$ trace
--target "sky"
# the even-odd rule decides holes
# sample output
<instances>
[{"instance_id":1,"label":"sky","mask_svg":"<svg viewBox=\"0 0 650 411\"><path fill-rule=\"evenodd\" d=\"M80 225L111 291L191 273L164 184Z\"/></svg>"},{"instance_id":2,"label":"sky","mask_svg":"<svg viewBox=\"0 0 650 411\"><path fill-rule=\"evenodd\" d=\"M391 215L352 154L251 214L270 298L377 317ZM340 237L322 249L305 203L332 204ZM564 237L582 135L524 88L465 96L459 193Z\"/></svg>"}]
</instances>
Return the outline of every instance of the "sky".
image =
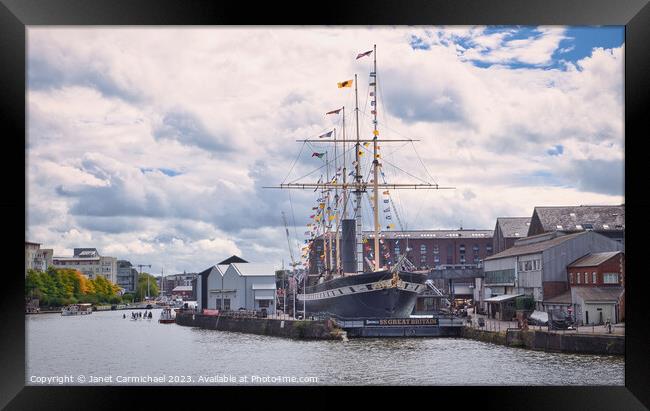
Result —
<instances>
[{"instance_id":1,"label":"sky","mask_svg":"<svg viewBox=\"0 0 650 411\"><path fill-rule=\"evenodd\" d=\"M147 27L31 27L27 28L28 66L26 163L27 180L26 239L54 249L54 256L70 256L74 247L96 247L101 254L152 266L152 273L200 272L235 253L249 261L289 266L290 256L281 213L286 213L294 257L298 258L318 192L262 188L286 182L317 182L325 162L312 154L333 150L332 145L300 142L336 128L338 139L342 136L342 117L324 113L346 106L346 136L354 136L354 88L337 88L337 83L358 76L360 137L372 138L368 78L373 57L354 58L377 45L378 114L380 138L420 140L413 143L381 144L382 165L388 182L434 182L453 190L392 191L399 229L493 229L497 217L532 215L534 206L624 203L624 27L494 26L483 27L357 26L353 27Z\"/></svg>"}]
</instances>

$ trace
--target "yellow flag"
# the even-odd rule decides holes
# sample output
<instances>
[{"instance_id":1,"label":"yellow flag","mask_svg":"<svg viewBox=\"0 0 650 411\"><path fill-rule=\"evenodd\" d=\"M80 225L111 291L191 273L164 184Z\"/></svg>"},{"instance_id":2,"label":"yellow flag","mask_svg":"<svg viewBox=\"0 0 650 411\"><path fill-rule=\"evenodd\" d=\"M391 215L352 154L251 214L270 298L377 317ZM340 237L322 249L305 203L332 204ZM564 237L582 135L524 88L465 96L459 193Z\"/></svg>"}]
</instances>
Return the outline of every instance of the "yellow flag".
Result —
<instances>
[{"instance_id":1,"label":"yellow flag","mask_svg":"<svg viewBox=\"0 0 650 411\"><path fill-rule=\"evenodd\" d=\"M376 137L377 136L379 135L379 131L378 130L374 130L373 133Z\"/></svg>"},{"instance_id":2,"label":"yellow flag","mask_svg":"<svg viewBox=\"0 0 650 411\"><path fill-rule=\"evenodd\" d=\"M376 154L375 157L376 158L380 158L380 154Z\"/></svg>"},{"instance_id":3,"label":"yellow flag","mask_svg":"<svg viewBox=\"0 0 650 411\"><path fill-rule=\"evenodd\" d=\"M352 87L353 81L354 80L348 80L346 81L345 81L337 83L338 84L338 88L351 87Z\"/></svg>"},{"instance_id":4,"label":"yellow flag","mask_svg":"<svg viewBox=\"0 0 650 411\"><path fill-rule=\"evenodd\" d=\"M331 221L335 219L335 215L331 215L328 217L329 221Z\"/></svg>"},{"instance_id":5,"label":"yellow flag","mask_svg":"<svg viewBox=\"0 0 650 411\"><path fill-rule=\"evenodd\" d=\"M362 153L364 152L360 151L358 152L359 156L362 156L364 154Z\"/></svg>"},{"instance_id":6,"label":"yellow flag","mask_svg":"<svg viewBox=\"0 0 650 411\"><path fill-rule=\"evenodd\" d=\"M366 147L368 147L370 143L369 142L365 142L362 144Z\"/></svg>"}]
</instances>

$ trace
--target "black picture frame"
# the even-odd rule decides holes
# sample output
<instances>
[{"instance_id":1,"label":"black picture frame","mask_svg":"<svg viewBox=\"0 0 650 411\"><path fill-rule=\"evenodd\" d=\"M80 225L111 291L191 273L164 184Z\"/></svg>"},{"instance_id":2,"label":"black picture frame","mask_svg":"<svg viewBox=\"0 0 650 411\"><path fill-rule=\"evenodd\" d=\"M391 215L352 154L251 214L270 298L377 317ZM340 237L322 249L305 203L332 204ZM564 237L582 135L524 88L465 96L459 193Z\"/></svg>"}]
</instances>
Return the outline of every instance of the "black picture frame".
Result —
<instances>
[{"instance_id":1,"label":"black picture frame","mask_svg":"<svg viewBox=\"0 0 650 411\"><path fill-rule=\"evenodd\" d=\"M0 406L9 409L113 409L124 404L142 406L155 398L162 399L165 409L179 403L194 408L201 407L199 397L223 404L232 401L246 402L253 394L265 404L286 404L291 407L311 406L325 403L365 406L371 402L402 401L413 408L413 398L439 408L443 400L452 400L444 407L518 409L541 409L636 410L650 407L650 347L647 328L650 324L649 310L644 303L644 243L639 238L650 231L646 212L650 204L645 198L648 178L643 168L646 155L644 145L649 136L646 115L650 90L650 7L647 0L610 1L606 0L518 0L358 1L226 3L202 0L0 0L0 116L6 150L10 153L2 162L5 180L13 186L0 197L0 207L10 228L6 253L11 264L3 271L3 289L0 306L3 317L0 339ZM261 387L227 388L197 387L186 389L175 387L43 387L25 386L25 333L22 267L19 262L18 238L26 202L25 175L19 180L20 170L26 170L24 151L25 132L26 26L56 25L188 25L588 25L625 25L625 118L627 235L634 238L626 240L626 348L625 387L432 387L401 389L390 387L335 387L336 393L325 393L313 387L294 390Z\"/></svg>"}]
</instances>

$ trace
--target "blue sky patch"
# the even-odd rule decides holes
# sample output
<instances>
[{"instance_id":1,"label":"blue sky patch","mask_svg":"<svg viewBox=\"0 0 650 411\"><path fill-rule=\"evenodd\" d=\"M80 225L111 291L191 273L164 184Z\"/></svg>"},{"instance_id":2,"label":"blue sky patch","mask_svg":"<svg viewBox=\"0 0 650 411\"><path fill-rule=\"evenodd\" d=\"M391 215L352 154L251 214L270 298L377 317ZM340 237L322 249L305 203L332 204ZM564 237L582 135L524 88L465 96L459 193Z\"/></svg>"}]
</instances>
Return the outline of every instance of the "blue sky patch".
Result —
<instances>
[{"instance_id":1,"label":"blue sky patch","mask_svg":"<svg viewBox=\"0 0 650 411\"><path fill-rule=\"evenodd\" d=\"M564 149L562 145L557 145L552 148L546 151L549 156L558 156L563 154L563 149Z\"/></svg>"}]
</instances>

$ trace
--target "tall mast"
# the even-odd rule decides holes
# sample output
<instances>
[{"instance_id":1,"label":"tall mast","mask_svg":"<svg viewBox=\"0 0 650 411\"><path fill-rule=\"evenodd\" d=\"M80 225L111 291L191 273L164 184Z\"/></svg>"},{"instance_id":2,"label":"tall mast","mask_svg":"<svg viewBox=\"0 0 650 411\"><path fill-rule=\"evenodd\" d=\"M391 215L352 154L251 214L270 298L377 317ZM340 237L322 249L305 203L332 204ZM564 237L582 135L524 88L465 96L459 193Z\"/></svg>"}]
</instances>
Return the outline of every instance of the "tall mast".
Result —
<instances>
[{"instance_id":1,"label":"tall mast","mask_svg":"<svg viewBox=\"0 0 650 411\"><path fill-rule=\"evenodd\" d=\"M371 100L373 119L373 187L373 196L374 236L374 255L375 259L374 268L376 270L380 270L379 234L380 230L378 212L378 200L379 196L378 181L378 170L380 166L378 150L378 135L379 133L377 127L377 95L376 64L376 45L374 45L373 51L373 56L374 62L373 67L373 71L370 75L373 88L373 99Z\"/></svg>"},{"instance_id":2,"label":"tall mast","mask_svg":"<svg viewBox=\"0 0 650 411\"><path fill-rule=\"evenodd\" d=\"M339 204L338 185L335 189L335 225L335 231L334 231L336 247L335 262L333 266L334 272L338 273L340 265L339 234L339 214L338 210ZM338 176L337 150L336 137L337 139L336 127L334 130L334 160L335 178L339 177Z\"/></svg>"},{"instance_id":3,"label":"tall mast","mask_svg":"<svg viewBox=\"0 0 650 411\"><path fill-rule=\"evenodd\" d=\"M363 258L362 227L361 212L362 200L361 202L362 193L361 182L362 178L360 168L360 148L359 125L358 90L358 86L357 75L355 74L354 84L355 86L355 110L356 120L355 169L355 178L356 186L355 195L356 199L355 210L355 226L356 248L356 254L357 272L362 274L364 261Z\"/></svg>"}]
</instances>

